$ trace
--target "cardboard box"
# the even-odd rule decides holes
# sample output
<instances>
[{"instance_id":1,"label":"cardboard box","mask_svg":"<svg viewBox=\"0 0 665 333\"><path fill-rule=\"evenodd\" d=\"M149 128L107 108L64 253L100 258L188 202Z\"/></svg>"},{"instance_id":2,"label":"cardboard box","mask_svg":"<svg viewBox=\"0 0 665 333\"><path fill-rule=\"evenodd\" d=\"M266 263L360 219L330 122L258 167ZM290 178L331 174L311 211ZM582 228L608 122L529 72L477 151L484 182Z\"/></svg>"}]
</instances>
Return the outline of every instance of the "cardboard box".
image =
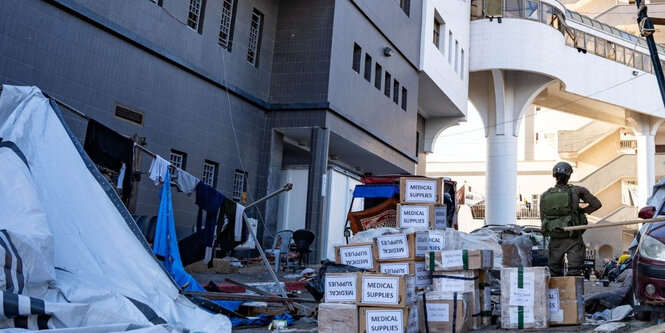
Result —
<instances>
[{"instance_id":1,"label":"cardboard box","mask_svg":"<svg viewBox=\"0 0 665 333\"><path fill-rule=\"evenodd\" d=\"M444 203L443 205L436 205L434 209L435 213L434 220L434 229L443 229L447 228L447 207Z\"/></svg>"},{"instance_id":2,"label":"cardboard box","mask_svg":"<svg viewBox=\"0 0 665 333\"><path fill-rule=\"evenodd\" d=\"M323 333L355 332L358 332L359 321L358 314L358 307L354 304L326 303L320 303L318 307L318 332Z\"/></svg>"},{"instance_id":3,"label":"cardboard box","mask_svg":"<svg viewBox=\"0 0 665 333\"><path fill-rule=\"evenodd\" d=\"M408 329L409 325L410 315L409 317L410 308L396 309L391 308L369 307L360 307L358 315L359 321L359 328L358 332L363 333L412 333ZM344 333L350 333L353 331L337 331Z\"/></svg>"},{"instance_id":4,"label":"cardboard box","mask_svg":"<svg viewBox=\"0 0 665 333\"><path fill-rule=\"evenodd\" d=\"M413 260L416 258L415 253L415 234L411 233L412 234L394 234L378 236L375 239L375 247L377 254L377 261L382 262L393 262L398 261Z\"/></svg>"},{"instance_id":5,"label":"cardboard box","mask_svg":"<svg viewBox=\"0 0 665 333\"><path fill-rule=\"evenodd\" d=\"M470 293L452 293L431 291L420 295L418 299L418 314L420 321L420 330L426 332L451 332L460 333L468 331L471 327L469 321L471 317L468 312L468 308L470 303Z\"/></svg>"},{"instance_id":6,"label":"cardboard box","mask_svg":"<svg viewBox=\"0 0 665 333\"><path fill-rule=\"evenodd\" d=\"M428 271L426 267L426 263L423 261L416 261L414 265L415 266L416 288L419 289L424 289L431 288L432 284L432 272Z\"/></svg>"},{"instance_id":7,"label":"cardboard box","mask_svg":"<svg viewBox=\"0 0 665 333\"><path fill-rule=\"evenodd\" d=\"M549 325L579 325L585 321L584 300L584 281L582 277L551 277L549 283L548 299L549 299L548 305L550 317Z\"/></svg>"},{"instance_id":8,"label":"cardboard box","mask_svg":"<svg viewBox=\"0 0 665 333\"><path fill-rule=\"evenodd\" d=\"M415 268L416 261L405 261L403 262L383 262L379 263L379 273L385 274L400 275L416 275L416 266ZM421 262L425 262L421 260Z\"/></svg>"},{"instance_id":9,"label":"cardboard box","mask_svg":"<svg viewBox=\"0 0 665 333\"><path fill-rule=\"evenodd\" d=\"M324 288L324 298L326 303L350 303L357 304L359 295L358 292L358 277L359 273L328 273L325 275Z\"/></svg>"},{"instance_id":10,"label":"cardboard box","mask_svg":"<svg viewBox=\"0 0 665 333\"><path fill-rule=\"evenodd\" d=\"M480 278L478 270L459 270L461 271L441 272L437 272L433 273L433 291L452 293L469 293L469 301L467 311L470 317L469 320L470 328L476 329L481 327L481 317L482 311L480 291Z\"/></svg>"},{"instance_id":11,"label":"cardboard box","mask_svg":"<svg viewBox=\"0 0 665 333\"><path fill-rule=\"evenodd\" d=\"M503 267L501 271L501 318L502 328L506 329L523 328L547 328L549 315L548 300L548 293L549 271L547 267L523 267L518 268L510 267Z\"/></svg>"},{"instance_id":12,"label":"cardboard box","mask_svg":"<svg viewBox=\"0 0 665 333\"><path fill-rule=\"evenodd\" d=\"M336 262L339 264L343 264L365 269L369 271L377 271L375 243L361 243L336 246L334 247Z\"/></svg>"},{"instance_id":13,"label":"cardboard box","mask_svg":"<svg viewBox=\"0 0 665 333\"><path fill-rule=\"evenodd\" d=\"M434 204L397 204L397 227L402 230L427 230L435 228L435 214L436 212Z\"/></svg>"},{"instance_id":14,"label":"cardboard box","mask_svg":"<svg viewBox=\"0 0 665 333\"><path fill-rule=\"evenodd\" d=\"M467 270L490 269L493 267L493 250L447 250L445 251L431 251L426 253L426 261L428 270L433 271L450 271Z\"/></svg>"},{"instance_id":15,"label":"cardboard box","mask_svg":"<svg viewBox=\"0 0 665 333\"><path fill-rule=\"evenodd\" d=\"M360 282L358 287L360 296L357 305L362 306L389 307L402 308L406 307L409 303L407 292L407 281L406 276L382 274L361 274L359 277ZM414 287L415 294L415 277L412 283Z\"/></svg>"},{"instance_id":16,"label":"cardboard box","mask_svg":"<svg viewBox=\"0 0 665 333\"><path fill-rule=\"evenodd\" d=\"M427 252L432 251L441 251L446 250L445 245L445 230L430 230L428 231L419 231L415 232L415 252L417 258L424 258Z\"/></svg>"},{"instance_id":17,"label":"cardboard box","mask_svg":"<svg viewBox=\"0 0 665 333\"><path fill-rule=\"evenodd\" d=\"M443 204L443 182L442 178L409 177L402 177L400 180L400 203L407 204Z\"/></svg>"}]
</instances>

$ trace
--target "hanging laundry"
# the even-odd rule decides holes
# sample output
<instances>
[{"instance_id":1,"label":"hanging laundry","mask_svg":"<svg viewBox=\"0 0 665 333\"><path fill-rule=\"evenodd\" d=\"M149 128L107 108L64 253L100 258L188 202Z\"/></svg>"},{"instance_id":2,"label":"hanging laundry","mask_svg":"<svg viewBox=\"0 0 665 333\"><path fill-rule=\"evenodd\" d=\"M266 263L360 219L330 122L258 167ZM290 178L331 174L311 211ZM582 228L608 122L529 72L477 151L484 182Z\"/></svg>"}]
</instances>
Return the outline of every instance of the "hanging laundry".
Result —
<instances>
[{"instance_id":1,"label":"hanging laundry","mask_svg":"<svg viewBox=\"0 0 665 333\"><path fill-rule=\"evenodd\" d=\"M93 162L106 168L119 172L125 163L125 170L124 177L118 182L122 182L122 200L127 206L131 195L133 183L132 176L133 155L134 143L131 139L127 138L94 120L90 119L88 123L84 145L84 149Z\"/></svg>"},{"instance_id":2,"label":"hanging laundry","mask_svg":"<svg viewBox=\"0 0 665 333\"><path fill-rule=\"evenodd\" d=\"M217 215L220 207L225 198L223 195L213 188L202 182L199 182L196 187L196 204L199 208L197 219L196 231L204 230L204 246L212 246L213 244L215 222L217 219ZM203 210L206 212L206 218L204 223L202 217Z\"/></svg>"},{"instance_id":3,"label":"hanging laundry","mask_svg":"<svg viewBox=\"0 0 665 333\"><path fill-rule=\"evenodd\" d=\"M243 220L243 216L245 208L242 204L237 204L235 216L234 240L234 241L238 242L242 241L243 233L243 227L244 225Z\"/></svg>"},{"instance_id":4,"label":"hanging laundry","mask_svg":"<svg viewBox=\"0 0 665 333\"><path fill-rule=\"evenodd\" d=\"M177 167L176 172L176 176L175 183L178 190L187 194L190 195L195 191L196 186L200 180L183 170Z\"/></svg>"},{"instance_id":5,"label":"hanging laundry","mask_svg":"<svg viewBox=\"0 0 665 333\"><path fill-rule=\"evenodd\" d=\"M125 176L126 172L126 164L124 163L122 163L122 165L118 175L118 178L116 188L122 190L123 186L123 180Z\"/></svg>"},{"instance_id":6,"label":"hanging laundry","mask_svg":"<svg viewBox=\"0 0 665 333\"><path fill-rule=\"evenodd\" d=\"M171 163L167 161L157 154L155 158L151 163L149 171L149 178L152 179L157 187L160 183L165 182L165 178Z\"/></svg>"},{"instance_id":7,"label":"hanging laundry","mask_svg":"<svg viewBox=\"0 0 665 333\"><path fill-rule=\"evenodd\" d=\"M247 231L242 220L242 211L244 207L239 205L234 201L227 199L225 199L221 207L219 216L215 246L214 247L221 249L221 256L224 257L228 253L247 240ZM235 240L236 228L238 226L240 235L239 240ZM236 212L241 211L239 216Z\"/></svg>"}]
</instances>

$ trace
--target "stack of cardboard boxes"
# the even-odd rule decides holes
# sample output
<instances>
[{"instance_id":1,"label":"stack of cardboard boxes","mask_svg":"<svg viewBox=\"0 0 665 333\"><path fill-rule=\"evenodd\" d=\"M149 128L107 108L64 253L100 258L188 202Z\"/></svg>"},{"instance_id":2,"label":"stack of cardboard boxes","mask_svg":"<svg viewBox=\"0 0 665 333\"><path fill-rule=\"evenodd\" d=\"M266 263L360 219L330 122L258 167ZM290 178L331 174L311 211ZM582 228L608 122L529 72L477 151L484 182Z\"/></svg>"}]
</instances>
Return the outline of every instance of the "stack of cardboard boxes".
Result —
<instances>
[{"instance_id":1,"label":"stack of cardboard boxes","mask_svg":"<svg viewBox=\"0 0 665 333\"><path fill-rule=\"evenodd\" d=\"M547 328L549 315L548 302L548 293L549 271L547 267L505 267L501 269L501 319L502 327L508 329Z\"/></svg>"},{"instance_id":2,"label":"stack of cardboard boxes","mask_svg":"<svg viewBox=\"0 0 665 333\"><path fill-rule=\"evenodd\" d=\"M426 255L426 263L427 269L433 272L433 291L426 294L418 306L423 314L427 310L427 306L430 302L430 298L449 302L455 298L464 300L465 307L458 311L463 311L465 321L456 325L454 332L463 332L470 329L478 329L490 324L491 316L490 276L489 271L493 266L493 252L489 250L446 250L444 251L429 251ZM431 324L434 320L430 317L427 321Z\"/></svg>"}]
</instances>

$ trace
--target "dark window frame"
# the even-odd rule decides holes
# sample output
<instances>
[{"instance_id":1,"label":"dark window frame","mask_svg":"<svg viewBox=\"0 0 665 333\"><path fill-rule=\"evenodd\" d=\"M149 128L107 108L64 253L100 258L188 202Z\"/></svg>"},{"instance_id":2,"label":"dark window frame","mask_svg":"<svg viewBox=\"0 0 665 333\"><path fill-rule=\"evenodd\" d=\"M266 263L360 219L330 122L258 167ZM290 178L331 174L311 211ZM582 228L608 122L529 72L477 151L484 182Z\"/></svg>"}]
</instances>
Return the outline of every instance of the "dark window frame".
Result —
<instances>
[{"instance_id":1,"label":"dark window frame","mask_svg":"<svg viewBox=\"0 0 665 333\"><path fill-rule=\"evenodd\" d=\"M366 81L371 82L372 76L372 60L373 60L370 54L366 53L365 52L364 65L364 74L363 76Z\"/></svg>"},{"instance_id":2,"label":"dark window frame","mask_svg":"<svg viewBox=\"0 0 665 333\"><path fill-rule=\"evenodd\" d=\"M261 49L262 33L264 22L265 17L263 13L257 9L253 8L250 24L250 34L248 50L247 55L247 61L251 64L256 68L259 68ZM252 29L256 29L256 41L255 50L251 51L252 45L253 47ZM257 28L253 27L254 22L254 17L258 17L259 19ZM252 58L253 62L249 59Z\"/></svg>"},{"instance_id":3,"label":"dark window frame","mask_svg":"<svg viewBox=\"0 0 665 333\"><path fill-rule=\"evenodd\" d=\"M352 68L356 73L360 74L361 65L362 51L362 47L356 43L354 43L353 55L352 62Z\"/></svg>"},{"instance_id":4,"label":"dark window frame","mask_svg":"<svg viewBox=\"0 0 665 333\"><path fill-rule=\"evenodd\" d=\"M234 32L236 17L238 0L222 0L222 17L220 21L220 29L218 39L218 44L231 53L232 49ZM223 44L223 39L222 35L223 31L224 13L225 8L224 6L227 1L232 1L232 5L230 12L230 25L227 38L226 39L226 45Z\"/></svg>"}]
</instances>

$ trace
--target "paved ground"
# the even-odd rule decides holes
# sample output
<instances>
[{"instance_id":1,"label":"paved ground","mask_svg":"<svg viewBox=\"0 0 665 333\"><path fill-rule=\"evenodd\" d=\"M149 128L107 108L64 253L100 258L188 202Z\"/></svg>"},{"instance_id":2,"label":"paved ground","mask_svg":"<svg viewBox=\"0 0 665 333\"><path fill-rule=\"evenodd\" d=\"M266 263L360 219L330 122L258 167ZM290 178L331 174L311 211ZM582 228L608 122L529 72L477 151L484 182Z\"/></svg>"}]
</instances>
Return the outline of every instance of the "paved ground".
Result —
<instances>
[{"instance_id":1,"label":"paved ground","mask_svg":"<svg viewBox=\"0 0 665 333\"><path fill-rule=\"evenodd\" d=\"M265 282L272 281L270 274L263 265L250 265L250 267L240 268L238 273L232 274L198 273L191 274L204 285L211 281L218 283L225 283L224 278L228 277L240 282L246 283L257 282ZM592 332L598 325L587 324L577 326L571 326L550 328L546 330L503 330L495 326L471 332L503 333L514 332L573 332L577 333L586 332ZM284 332L317 332L317 322L311 318L304 318L297 321ZM619 284L613 284L608 287L603 287L601 283L585 282L585 296L589 296L616 288ZM626 326L622 329L622 332L634 332L647 327L652 326L648 323L634 320L624 322ZM234 331L245 333L250 333L269 332L267 327L248 327L246 328L234 329ZM285 277L293 272L289 271L287 272L278 272L278 276L282 281L287 280ZM300 297L307 298L312 298L305 290Z\"/></svg>"}]
</instances>

